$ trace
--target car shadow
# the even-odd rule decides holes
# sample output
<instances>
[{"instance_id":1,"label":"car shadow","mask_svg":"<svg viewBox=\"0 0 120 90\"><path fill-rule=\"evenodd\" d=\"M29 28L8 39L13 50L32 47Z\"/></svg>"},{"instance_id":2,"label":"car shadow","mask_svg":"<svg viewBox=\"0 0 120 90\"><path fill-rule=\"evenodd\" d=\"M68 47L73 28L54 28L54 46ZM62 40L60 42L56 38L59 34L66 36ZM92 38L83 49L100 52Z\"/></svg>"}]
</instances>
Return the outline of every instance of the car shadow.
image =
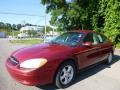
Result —
<instances>
[{"instance_id":1,"label":"car shadow","mask_svg":"<svg viewBox=\"0 0 120 90\"><path fill-rule=\"evenodd\" d=\"M113 60L113 62L111 64L111 65L107 65L102 63L101 63L94 65L95 66L88 69L78 73L72 85L76 84L76 83L81 81L85 79L90 77L90 76L94 75L100 71L105 69L106 68L111 68L111 66L112 65L116 63L116 62L120 60L120 56L116 55L114 55ZM41 86L36 86L37 88L45 90L54 90L58 89L58 88L51 84L47 85Z\"/></svg>"}]
</instances>

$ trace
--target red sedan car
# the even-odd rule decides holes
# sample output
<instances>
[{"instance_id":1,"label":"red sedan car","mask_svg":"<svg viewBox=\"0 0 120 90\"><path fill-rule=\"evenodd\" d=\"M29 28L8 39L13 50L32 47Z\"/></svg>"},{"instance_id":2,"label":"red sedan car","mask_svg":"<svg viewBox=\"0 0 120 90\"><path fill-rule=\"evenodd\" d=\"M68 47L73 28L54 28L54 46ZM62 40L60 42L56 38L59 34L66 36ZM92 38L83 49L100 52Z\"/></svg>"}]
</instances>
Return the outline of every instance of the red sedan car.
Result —
<instances>
[{"instance_id":1,"label":"red sedan car","mask_svg":"<svg viewBox=\"0 0 120 90\"><path fill-rule=\"evenodd\" d=\"M114 48L113 44L103 35L89 30L80 30L78 31L71 31L63 34L59 36L50 42L31 46L20 49L12 53L10 57L6 60L6 66L8 71L13 78L19 82L26 85L42 85L51 83L55 83L55 85L59 88L63 88L67 87L72 84L73 81L78 70L80 70L89 66L97 63L102 61L106 61L109 65L112 61L112 59Z\"/></svg>"}]
</instances>

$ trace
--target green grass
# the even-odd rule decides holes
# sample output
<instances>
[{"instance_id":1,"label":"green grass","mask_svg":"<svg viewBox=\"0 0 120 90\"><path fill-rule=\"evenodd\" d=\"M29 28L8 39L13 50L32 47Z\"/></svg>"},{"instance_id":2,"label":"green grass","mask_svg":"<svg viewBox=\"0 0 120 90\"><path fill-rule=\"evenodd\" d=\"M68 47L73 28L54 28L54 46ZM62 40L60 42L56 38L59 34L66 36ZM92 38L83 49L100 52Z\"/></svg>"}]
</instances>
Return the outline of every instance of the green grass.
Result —
<instances>
[{"instance_id":1,"label":"green grass","mask_svg":"<svg viewBox=\"0 0 120 90\"><path fill-rule=\"evenodd\" d=\"M13 35L14 32L14 36L19 36L17 35L21 32L19 31L13 31L11 35Z\"/></svg>"},{"instance_id":2,"label":"green grass","mask_svg":"<svg viewBox=\"0 0 120 90\"><path fill-rule=\"evenodd\" d=\"M10 40L11 43L16 44L38 44L43 42L43 40L39 39L20 39L16 40Z\"/></svg>"},{"instance_id":3,"label":"green grass","mask_svg":"<svg viewBox=\"0 0 120 90\"><path fill-rule=\"evenodd\" d=\"M15 40L10 40L11 43L16 44L38 44L43 42L43 40L39 39L19 39ZM120 50L120 44L119 42L116 46L116 48L119 48Z\"/></svg>"}]
</instances>

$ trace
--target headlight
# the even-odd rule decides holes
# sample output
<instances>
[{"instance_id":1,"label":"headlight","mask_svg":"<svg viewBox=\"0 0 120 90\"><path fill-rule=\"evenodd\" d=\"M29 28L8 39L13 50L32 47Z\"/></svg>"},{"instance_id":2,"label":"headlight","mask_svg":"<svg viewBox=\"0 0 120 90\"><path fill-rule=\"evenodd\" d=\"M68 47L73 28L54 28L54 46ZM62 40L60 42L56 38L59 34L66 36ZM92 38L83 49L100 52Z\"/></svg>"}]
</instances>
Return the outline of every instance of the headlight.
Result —
<instances>
[{"instance_id":1,"label":"headlight","mask_svg":"<svg viewBox=\"0 0 120 90\"><path fill-rule=\"evenodd\" d=\"M34 69L39 68L46 64L47 63L47 59L41 58L36 58L38 59L33 59L27 60L21 63L20 66L21 68L25 68L28 69L26 68L30 69Z\"/></svg>"}]
</instances>

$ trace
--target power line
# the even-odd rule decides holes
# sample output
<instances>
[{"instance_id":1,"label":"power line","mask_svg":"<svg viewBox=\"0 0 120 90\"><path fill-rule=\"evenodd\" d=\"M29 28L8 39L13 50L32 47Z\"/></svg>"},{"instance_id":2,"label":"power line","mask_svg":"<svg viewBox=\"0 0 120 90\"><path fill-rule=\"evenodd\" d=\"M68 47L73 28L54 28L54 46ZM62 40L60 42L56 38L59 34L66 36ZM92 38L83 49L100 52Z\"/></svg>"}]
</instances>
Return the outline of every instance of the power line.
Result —
<instances>
[{"instance_id":1,"label":"power line","mask_svg":"<svg viewBox=\"0 0 120 90\"><path fill-rule=\"evenodd\" d=\"M41 17L45 17L45 15L40 16L42 15L30 14L24 13L20 13L8 12L0 12L0 14L7 14L12 15L16 15L29 16L34 16Z\"/></svg>"},{"instance_id":2,"label":"power line","mask_svg":"<svg viewBox=\"0 0 120 90\"><path fill-rule=\"evenodd\" d=\"M0 14L4 14L15 15L16 15L29 16L35 16L40 17L44 17L45 21L45 37L46 35L46 15L40 16L41 15L30 14L24 13L20 13L8 12L0 12Z\"/></svg>"}]
</instances>

